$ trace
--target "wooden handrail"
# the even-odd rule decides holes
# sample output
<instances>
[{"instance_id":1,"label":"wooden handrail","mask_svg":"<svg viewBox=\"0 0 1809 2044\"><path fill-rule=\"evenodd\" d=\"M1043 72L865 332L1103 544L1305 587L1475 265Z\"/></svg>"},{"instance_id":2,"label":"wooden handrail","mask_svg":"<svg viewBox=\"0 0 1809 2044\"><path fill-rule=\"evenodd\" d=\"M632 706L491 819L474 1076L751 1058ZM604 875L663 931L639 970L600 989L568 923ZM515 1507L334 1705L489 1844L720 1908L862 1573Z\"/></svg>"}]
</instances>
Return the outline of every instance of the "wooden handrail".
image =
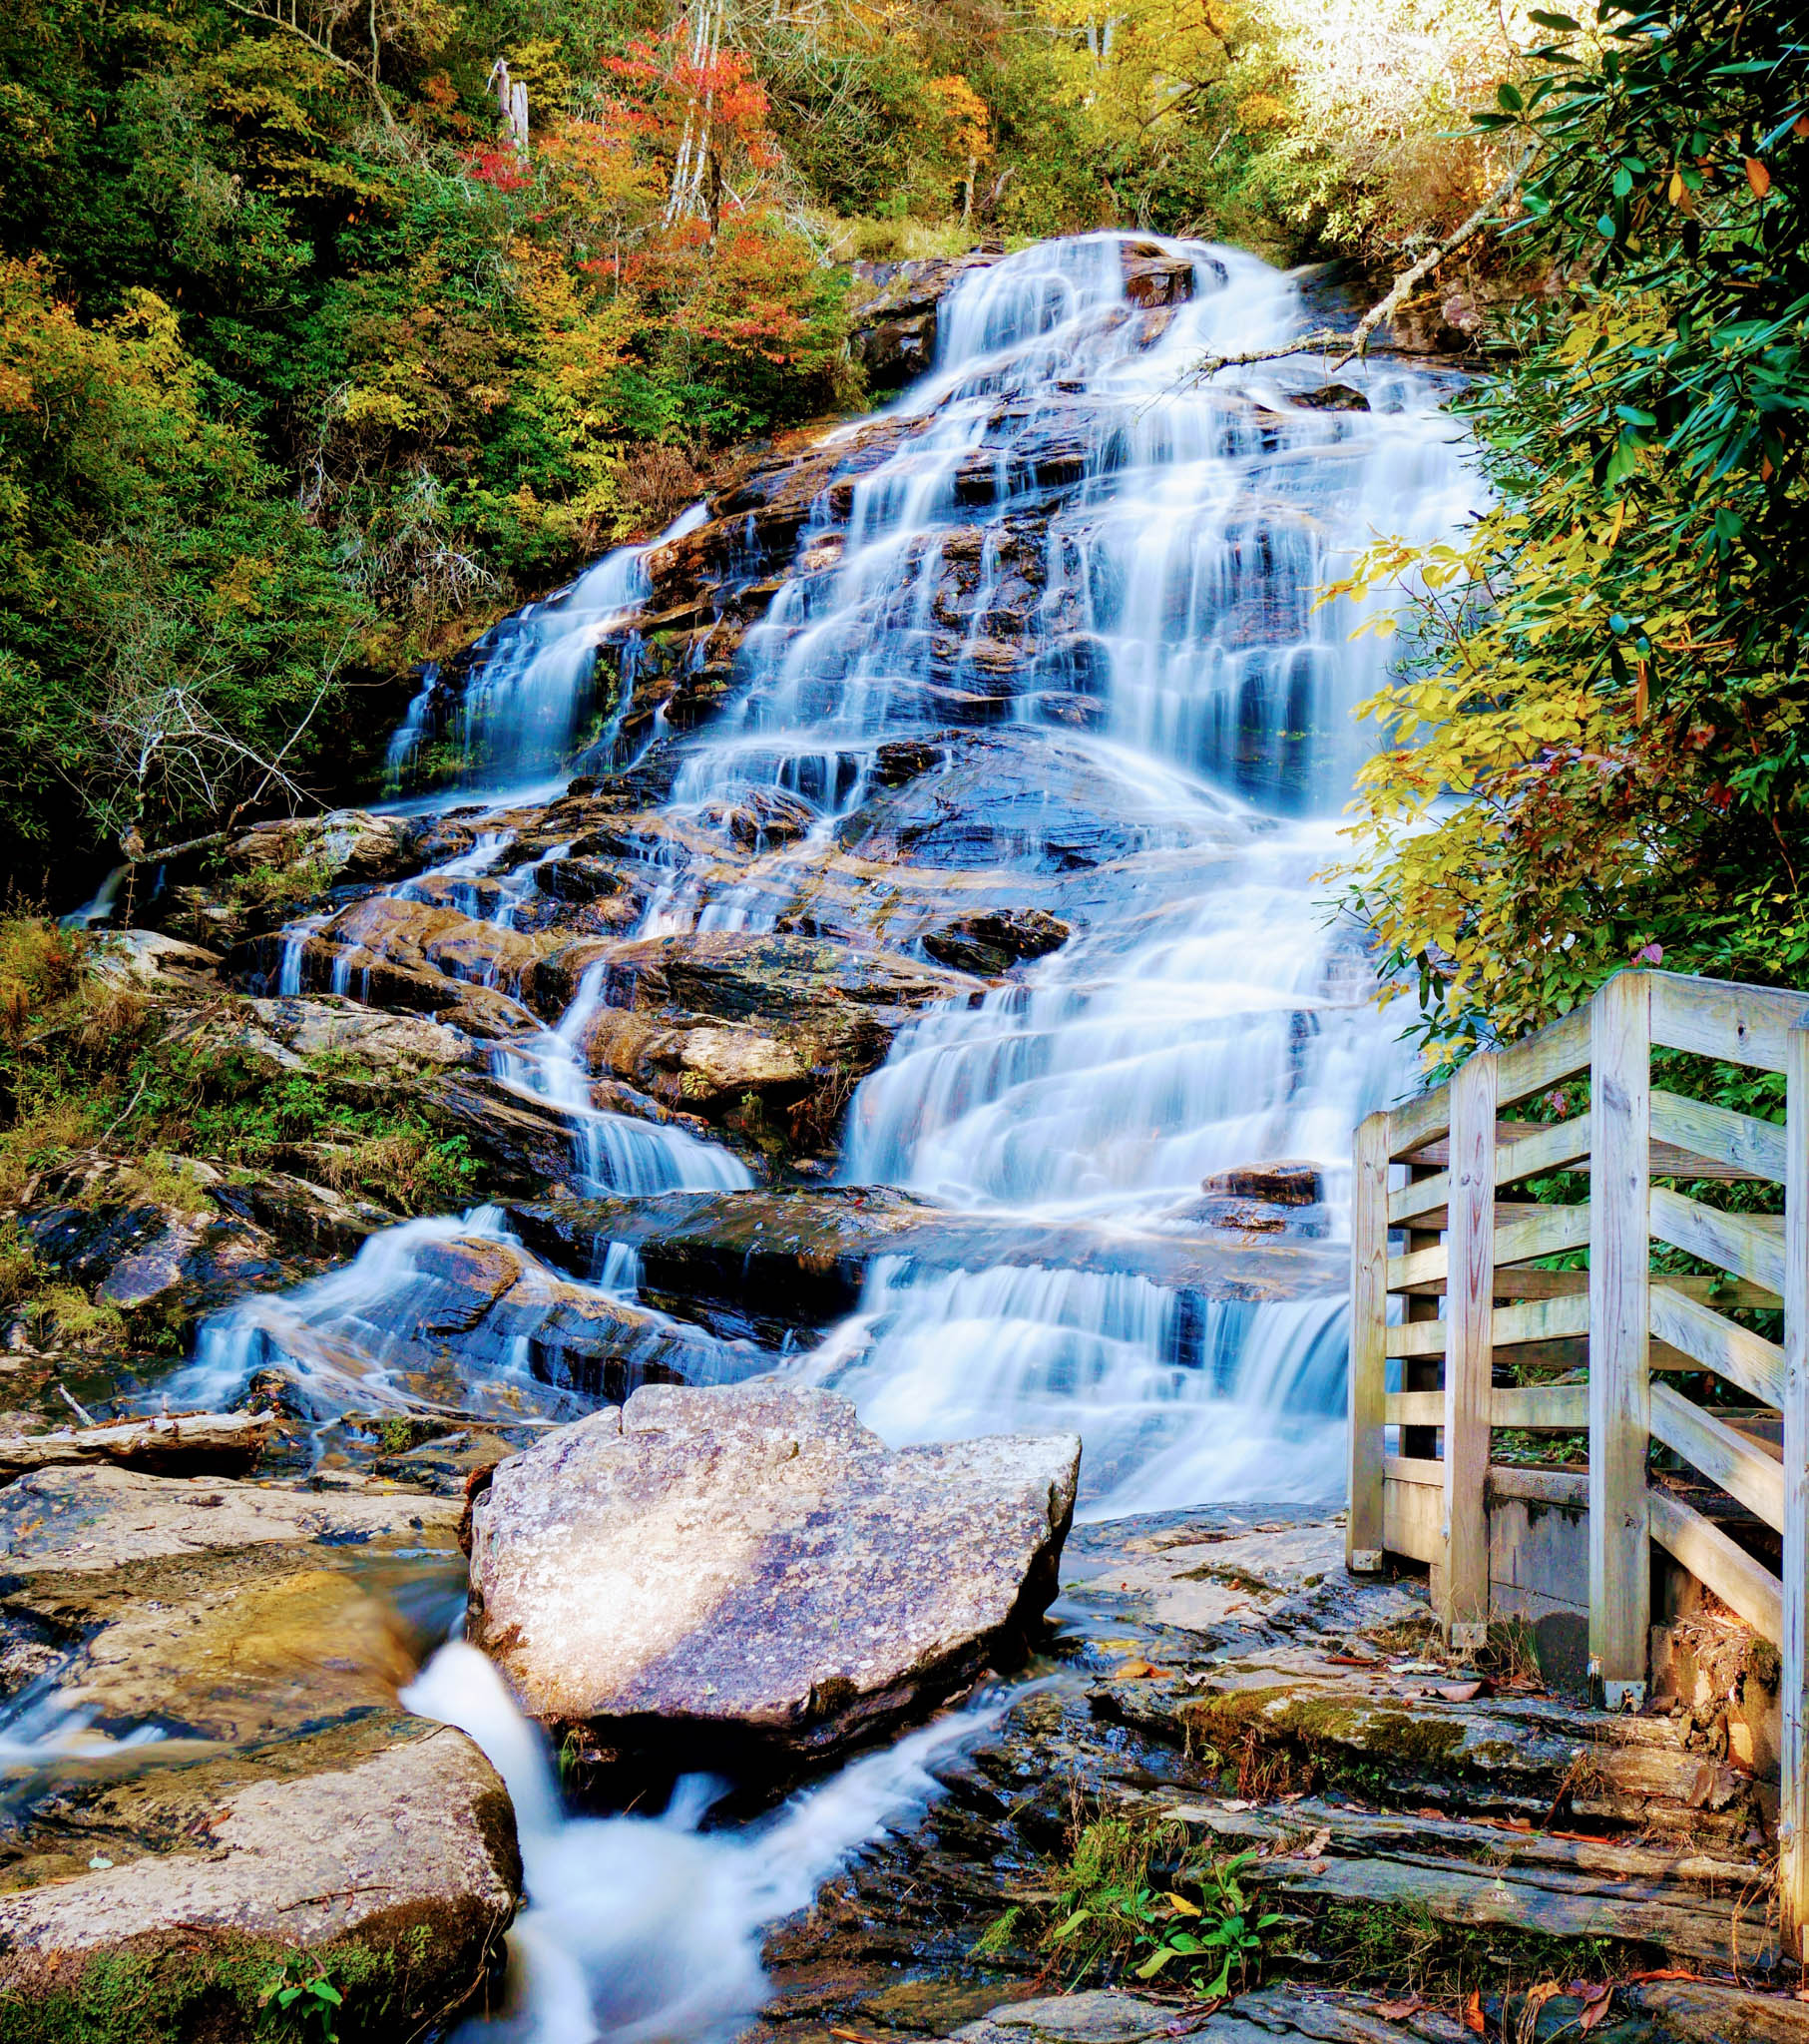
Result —
<instances>
[{"instance_id":1,"label":"wooden handrail","mask_svg":"<svg viewBox=\"0 0 1809 2044\"><path fill-rule=\"evenodd\" d=\"M1780 1907L1797 1952L1809 1917L1809 994L1632 971L1604 982L1586 1006L1523 1043L1473 1054L1451 1082L1366 1121L1358 1136L1354 1184L1350 1537L1353 1566L1381 1565L1387 1547L1430 1566L1439 1615L1454 1645L1476 1640L1489 1617L1489 1439L1494 1428L1587 1432L1590 1665L1609 1705L1644 1695L1652 1541L1782 1650ZM1651 1087L1653 1045L1786 1074L1783 1125ZM1782 1539L1782 1573L1775 1577L1706 1516L1645 1477L1654 1440ZM1781 1183L1784 1215L1726 1212L1653 1180ZM1589 1109L1556 1124L1516 1120L1502 1112L1587 1069ZM1581 1206L1500 1198L1502 1190L1556 1171L1582 1175L1588 1195ZM1705 1370L1760 1406L1732 1413L1687 1392ZM1652 1270L1655 1243L1701 1260L1715 1276ZM1750 1307L1783 1312L1783 1344L1727 1316ZM1569 1372L1561 1382L1494 1383L1500 1363ZM1586 1247L1587 1270L1535 1269ZM1386 1390L1391 1361L1403 1388Z\"/></svg>"}]
</instances>

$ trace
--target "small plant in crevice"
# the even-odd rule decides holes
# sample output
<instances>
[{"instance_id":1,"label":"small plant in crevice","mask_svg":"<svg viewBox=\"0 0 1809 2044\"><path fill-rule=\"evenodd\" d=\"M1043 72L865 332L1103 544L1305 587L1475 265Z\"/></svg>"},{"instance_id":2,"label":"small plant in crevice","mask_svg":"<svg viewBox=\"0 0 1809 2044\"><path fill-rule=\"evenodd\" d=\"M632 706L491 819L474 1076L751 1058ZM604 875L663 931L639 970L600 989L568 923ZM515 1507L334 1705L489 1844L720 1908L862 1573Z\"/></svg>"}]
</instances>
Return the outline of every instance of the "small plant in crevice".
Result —
<instances>
[{"instance_id":1,"label":"small plant in crevice","mask_svg":"<svg viewBox=\"0 0 1809 2044\"><path fill-rule=\"evenodd\" d=\"M1285 1920L1280 1912L1262 1910L1250 1884L1253 1850L1225 1857L1191 1840L1184 1825L1102 1814L1073 1828L1068 1861L1050 1869L1048 1884L1001 1915L974 1947L975 1957L1002 1956L1015 1945L1033 1946L1071 1987L1089 1978L1154 1980L1158 1976L1210 1998L1231 1992L1259 1963L1266 1935Z\"/></svg>"},{"instance_id":2,"label":"small plant in crevice","mask_svg":"<svg viewBox=\"0 0 1809 2044\"><path fill-rule=\"evenodd\" d=\"M267 2017L274 2018L275 2033L317 2037L324 2044L339 2044L333 2014L343 2005L344 1995L331 1978L330 1970L305 1952L292 1952L266 1984L261 1999Z\"/></svg>"}]
</instances>

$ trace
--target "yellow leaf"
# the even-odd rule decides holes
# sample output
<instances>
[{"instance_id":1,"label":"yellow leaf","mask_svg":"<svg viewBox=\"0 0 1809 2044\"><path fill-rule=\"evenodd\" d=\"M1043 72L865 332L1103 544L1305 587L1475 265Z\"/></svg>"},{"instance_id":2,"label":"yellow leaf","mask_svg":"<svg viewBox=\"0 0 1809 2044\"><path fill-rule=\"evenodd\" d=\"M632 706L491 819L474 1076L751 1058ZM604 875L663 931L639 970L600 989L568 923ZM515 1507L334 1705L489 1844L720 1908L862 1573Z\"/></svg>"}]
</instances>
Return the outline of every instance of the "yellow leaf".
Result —
<instances>
[{"instance_id":1,"label":"yellow leaf","mask_svg":"<svg viewBox=\"0 0 1809 2044\"><path fill-rule=\"evenodd\" d=\"M1196 1917L1201 1914L1200 1906L1175 1891L1167 1891L1166 1899L1177 1912L1184 1915Z\"/></svg>"}]
</instances>

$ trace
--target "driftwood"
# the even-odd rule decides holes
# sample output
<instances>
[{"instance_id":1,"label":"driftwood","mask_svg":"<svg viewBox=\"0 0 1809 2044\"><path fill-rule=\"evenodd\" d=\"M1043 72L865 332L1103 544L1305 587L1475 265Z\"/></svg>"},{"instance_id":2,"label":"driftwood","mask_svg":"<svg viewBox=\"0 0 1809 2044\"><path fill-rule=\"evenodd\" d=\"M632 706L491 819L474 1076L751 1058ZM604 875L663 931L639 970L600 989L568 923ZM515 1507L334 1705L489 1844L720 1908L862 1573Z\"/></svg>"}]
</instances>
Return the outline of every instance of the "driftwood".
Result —
<instances>
[{"instance_id":1,"label":"driftwood","mask_svg":"<svg viewBox=\"0 0 1809 2044\"><path fill-rule=\"evenodd\" d=\"M100 1464L130 1468L156 1474L244 1474L255 1467L278 1427L272 1415L201 1413L163 1415L101 1423L46 1434L0 1434L0 1483L41 1469Z\"/></svg>"}]
</instances>

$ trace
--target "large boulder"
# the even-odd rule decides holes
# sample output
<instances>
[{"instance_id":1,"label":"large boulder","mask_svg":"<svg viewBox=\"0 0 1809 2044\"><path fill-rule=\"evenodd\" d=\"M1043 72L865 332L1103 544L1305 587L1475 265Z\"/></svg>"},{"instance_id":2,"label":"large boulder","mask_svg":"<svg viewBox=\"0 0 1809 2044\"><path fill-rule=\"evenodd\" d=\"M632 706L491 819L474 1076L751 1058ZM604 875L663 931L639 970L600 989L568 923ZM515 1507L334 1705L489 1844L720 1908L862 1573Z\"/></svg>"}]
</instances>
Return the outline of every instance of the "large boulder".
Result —
<instances>
[{"instance_id":1,"label":"large boulder","mask_svg":"<svg viewBox=\"0 0 1809 2044\"><path fill-rule=\"evenodd\" d=\"M850 1402L826 1391L765 1381L727 1389L641 1388L622 1409L600 1412L501 1465L473 1508L471 1636L495 1658L526 1710L549 1727L586 1733L606 1749L790 1766L840 1751L927 1710L971 1682L988 1664L1015 1664L1056 1590L1058 1557L1072 1517L1081 1447L1075 1436L1005 1436L892 1451L861 1425Z\"/></svg>"}]
</instances>

